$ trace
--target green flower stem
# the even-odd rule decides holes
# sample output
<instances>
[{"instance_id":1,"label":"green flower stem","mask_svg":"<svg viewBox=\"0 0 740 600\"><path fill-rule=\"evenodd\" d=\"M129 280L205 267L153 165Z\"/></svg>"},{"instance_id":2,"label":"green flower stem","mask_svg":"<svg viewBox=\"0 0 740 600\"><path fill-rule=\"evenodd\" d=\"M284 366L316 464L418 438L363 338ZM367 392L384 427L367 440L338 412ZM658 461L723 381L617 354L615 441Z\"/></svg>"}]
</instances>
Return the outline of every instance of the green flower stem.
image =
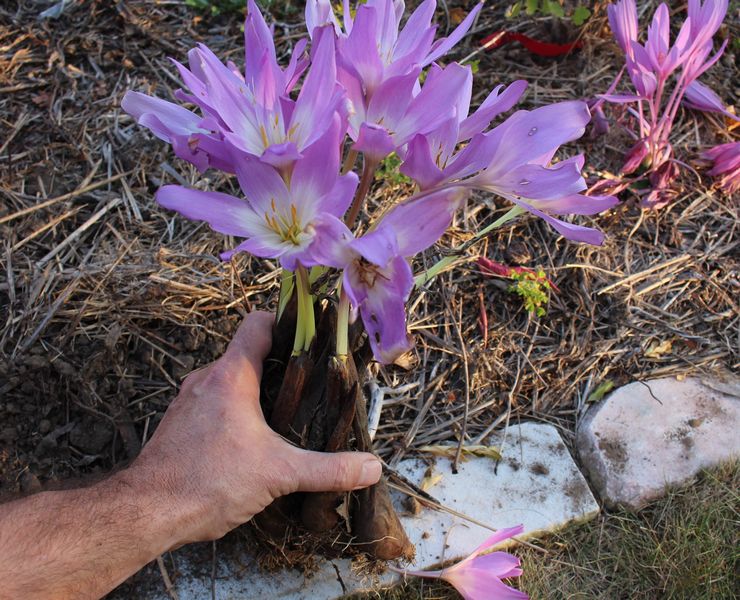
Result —
<instances>
[{"instance_id":1,"label":"green flower stem","mask_svg":"<svg viewBox=\"0 0 740 600\"><path fill-rule=\"evenodd\" d=\"M345 360L348 354L348 338L349 316L350 303L347 294L340 287L339 292L339 303L337 311L336 349L336 354L341 360Z\"/></svg>"},{"instance_id":2,"label":"green flower stem","mask_svg":"<svg viewBox=\"0 0 740 600\"><path fill-rule=\"evenodd\" d=\"M298 266L296 273L296 278L298 294L298 316L296 330L296 345L294 345L294 353L297 346L299 336L298 331L302 329L302 350L308 351L315 336L315 332L316 328L313 304L313 297L310 292L310 286L307 270L302 266Z\"/></svg>"},{"instance_id":3,"label":"green flower stem","mask_svg":"<svg viewBox=\"0 0 740 600\"><path fill-rule=\"evenodd\" d=\"M524 212L526 211L518 206L514 206L504 215L480 231L475 234L472 238L456 249L448 256L441 259L429 269L421 273L415 277L414 282L416 287L422 286L450 268L450 267L459 257L465 250L495 229L503 225Z\"/></svg>"},{"instance_id":4,"label":"green flower stem","mask_svg":"<svg viewBox=\"0 0 740 600\"><path fill-rule=\"evenodd\" d=\"M292 296L295 285L294 273L285 269L282 269L281 274L281 278L277 316L277 321L279 321L286 307Z\"/></svg>"}]
</instances>

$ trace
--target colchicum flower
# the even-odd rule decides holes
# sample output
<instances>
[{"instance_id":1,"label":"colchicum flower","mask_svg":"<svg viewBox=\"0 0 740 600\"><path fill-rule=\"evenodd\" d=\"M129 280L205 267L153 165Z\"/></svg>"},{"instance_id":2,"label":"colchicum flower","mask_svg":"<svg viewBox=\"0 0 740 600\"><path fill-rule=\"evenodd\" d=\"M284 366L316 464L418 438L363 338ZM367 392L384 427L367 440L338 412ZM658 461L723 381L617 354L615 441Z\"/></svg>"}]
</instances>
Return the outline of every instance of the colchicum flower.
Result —
<instances>
[{"instance_id":1,"label":"colchicum flower","mask_svg":"<svg viewBox=\"0 0 740 600\"><path fill-rule=\"evenodd\" d=\"M283 71L277 64L272 35L254 1L250 0L245 28L246 66L243 76L233 64L225 65L203 44L189 52L190 70L173 60L190 92L177 91L176 97L199 107L203 114L202 118L173 104L160 100L154 103L151 98L135 92L128 92L122 103L123 108L136 117L139 123L149 127L161 138L181 139L185 134L183 120L191 133L178 154L201 169L205 166L233 167L218 158L225 153L247 153L279 168L287 167L328 128L336 112L346 116L346 97L343 89L337 84L333 35L327 28L316 31L312 60L314 66L302 86L296 101L291 100L288 95L306 64L300 58L306 41L297 45L288 67ZM207 160L214 154L215 160Z\"/></svg>"},{"instance_id":2,"label":"colchicum flower","mask_svg":"<svg viewBox=\"0 0 740 600\"><path fill-rule=\"evenodd\" d=\"M509 200L521 208L544 219L567 239L599 245L603 242L603 233L557 219L554 215L575 214L589 215L604 211L618 204L614 196L587 196L580 193L587 188L581 173L584 158L576 157L551 165L550 161L561 145L582 136L590 119L588 108L585 102L571 101L546 106L530 111L519 111L491 131L477 135L456 155L448 162L449 148L454 147L457 133L451 126L446 140L432 142L418 135L410 146L407 161L401 168L402 172L416 179L423 186L443 180L454 180L447 184L492 192ZM513 83L501 96L500 104L494 100L490 106L508 109L521 94L520 87ZM439 164L435 157L443 157ZM431 149L436 149L434 158Z\"/></svg>"},{"instance_id":3,"label":"colchicum flower","mask_svg":"<svg viewBox=\"0 0 740 600\"><path fill-rule=\"evenodd\" d=\"M466 196L465 190L451 189L436 192L410 200L399 205L382 218L375 229L356 239L344 222L328 214L323 215L315 225L316 241L312 247L313 258L318 263L343 270L342 289L362 317L375 357L382 362L389 363L412 347L406 329L405 304L414 286L414 278L409 262L410 258L434 244L448 228L454 213Z\"/></svg>"},{"instance_id":4,"label":"colchicum flower","mask_svg":"<svg viewBox=\"0 0 740 600\"><path fill-rule=\"evenodd\" d=\"M502 579L521 576L520 560L511 554L501 551L482 553L507 539L522 533L524 528L520 526L500 530L490 537L462 561L448 568L436 571L415 571L392 569L402 574L426 578L442 579L454 586L465 600L528 600L528 595L503 583Z\"/></svg>"},{"instance_id":5,"label":"colchicum flower","mask_svg":"<svg viewBox=\"0 0 740 600\"><path fill-rule=\"evenodd\" d=\"M701 110L711 110L731 115L717 95L696 80L719 59L726 45L726 40L712 57L713 37L719 28L727 11L727 0L688 0L688 17L681 26L672 46L670 42L670 13L666 4L659 5L648 28L646 41L642 45L638 40L637 10L634 0L621 0L607 8L609 21L616 40L625 54L626 70L634 88L634 93L620 94L606 93L600 97L612 103L637 103L637 110L629 110L638 123L637 144L633 147L623 168L625 174L631 173L642 163L649 171L648 176L653 188L643 199L644 206L658 207L665 204L676 195L668 188L678 172L669 138L673 122L682 102ZM646 155L638 156L647 147Z\"/></svg>"},{"instance_id":6,"label":"colchicum flower","mask_svg":"<svg viewBox=\"0 0 740 600\"><path fill-rule=\"evenodd\" d=\"M516 81L502 91L503 85L497 86L473 114L469 115L472 92L472 71L467 67L467 75L464 87L461 87L459 97L455 107L455 115L445 121L436 129L424 134L419 133L410 142L400 171L414 180L422 190L459 178L470 173L471 163L474 169L477 163L471 160L474 152L462 150L457 154L458 145L469 140L474 136L486 130L497 116L507 111L520 99L527 87L527 82L522 80ZM427 79L436 77L440 69L433 65L430 69Z\"/></svg>"},{"instance_id":7,"label":"colchicum flower","mask_svg":"<svg viewBox=\"0 0 740 600\"><path fill-rule=\"evenodd\" d=\"M740 190L740 142L731 142L716 146L702 153L699 157L712 163L712 167L708 172L709 175L719 177L718 186L730 195L734 194Z\"/></svg>"},{"instance_id":8,"label":"colchicum flower","mask_svg":"<svg viewBox=\"0 0 740 600\"><path fill-rule=\"evenodd\" d=\"M162 206L175 210L189 219L207 221L214 230L230 235L247 238L234 249L221 255L226 261L236 252L245 251L260 257L278 258L285 269L294 271L299 263L304 266L315 266L309 248L316 237L314 224L322 215L342 216L350 205L358 180L354 172L339 176L339 141L342 135L338 116L326 134L304 152L303 157L296 162L288 185L274 168L250 156L242 156L236 166L236 174L247 201L222 193L196 190L174 185L163 186L157 193L156 199Z\"/></svg>"},{"instance_id":9,"label":"colchicum flower","mask_svg":"<svg viewBox=\"0 0 740 600\"><path fill-rule=\"evenodd\" d=\"M356 142L355 149L363 152L371 159L377 161L407 143L414 133L424 133L435 128L445 119L453 116L454 99L466 75L458 64L445 68L436 84L428 81L420 88L419 79L421 71L448 52L468 31L483 4L477 5L449 37L434 42L436 26L431 23L437 0L425 0L408 19L403 29L399 30L405 4L400 0L369 0L357 7L356 16L352 18L348 1L343 5L344 32L333 12L329 0L309 0L306 9L306 20L312 37L318 26L330 24L337 34L337 79L346 90L351 105L349 134Z\"/></svg>"}]
</instances>

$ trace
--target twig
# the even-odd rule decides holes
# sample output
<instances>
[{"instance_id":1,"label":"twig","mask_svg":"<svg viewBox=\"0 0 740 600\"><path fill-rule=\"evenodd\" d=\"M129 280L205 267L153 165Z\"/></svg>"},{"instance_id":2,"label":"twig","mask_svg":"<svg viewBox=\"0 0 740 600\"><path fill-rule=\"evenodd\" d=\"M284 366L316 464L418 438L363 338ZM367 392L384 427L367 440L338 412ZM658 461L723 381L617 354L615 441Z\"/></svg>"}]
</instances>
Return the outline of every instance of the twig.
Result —
<instances>
[{"instance_id":1,"label":"twig","mask_svg":"<svg viewBox=\"0 0 740 600\"><path fill-rule=\"evenodd\" d=\"M161 555L156 558L159 569L161 575L164 581L165 585L165 590L172 600L179 600L178 595L175 590L164 563L162 556Z\"/></svg>"}]
</instances>

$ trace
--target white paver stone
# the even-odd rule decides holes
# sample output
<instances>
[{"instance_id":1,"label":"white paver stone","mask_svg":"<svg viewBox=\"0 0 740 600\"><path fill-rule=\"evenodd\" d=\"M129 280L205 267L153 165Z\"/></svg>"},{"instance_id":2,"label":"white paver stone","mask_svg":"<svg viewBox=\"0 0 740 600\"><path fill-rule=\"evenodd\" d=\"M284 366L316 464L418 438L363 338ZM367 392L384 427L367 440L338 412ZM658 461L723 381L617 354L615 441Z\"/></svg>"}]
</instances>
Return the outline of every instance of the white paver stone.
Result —
<instances>
[{"instance_id":1,"label":"white paver stone","mask_svg":"<svg viewBox=\"0 0 740 600\"><path fill-rule=\"evenodd\" d=\"M716 465L740 455L740 387L737 380L712 380L664 378L645 382L637 382L621 387L600 403L589 409L577 432L577 445L584 469L588 474L594 487L607 505L624 507L635 510L663 495L668 485L678 485L688 482L702 469Z\"/></svg>"},{"instance_id":2,"label":"white paver stone","mask_svg":"<svg viewBox=\"0 0 740 600\"><path fill-rule=\"evenodd\" d=\"M559 529L570 523L588 520L598 514L599 507L555 428L546 424L529 422L510 426L506 433L492 436L490 444L502 450L503 460L499 462L486 457L472 457L461 463L457 474L453 474L450 459L433 457L403 460L398 467L399 472L418 486L429 475L437 482L427 490L440 503L481 524L476 524L463 517L422 507L418 514L412 514L405 496L398 494L393 498L402 513L402 522L418 553L413 568L430 568L444 562L460 559L472 551L496 529L522 524L525 528L524 538ZM244 556L238 565L219 560L215 596L220 600L251 598L327 599L341 597L343 593L374 589L397 582L399 576L389 573L378 579L361 578L353 573L348 560L326 561L310 579L297 572L264 573L257 568L252 557ZM175 586L181 600L193 600L211 597L211 577L188 572L187 565L180 564L181 575ZM345 588L338 582L340 574Z\"/></svg>"}]
</instances>

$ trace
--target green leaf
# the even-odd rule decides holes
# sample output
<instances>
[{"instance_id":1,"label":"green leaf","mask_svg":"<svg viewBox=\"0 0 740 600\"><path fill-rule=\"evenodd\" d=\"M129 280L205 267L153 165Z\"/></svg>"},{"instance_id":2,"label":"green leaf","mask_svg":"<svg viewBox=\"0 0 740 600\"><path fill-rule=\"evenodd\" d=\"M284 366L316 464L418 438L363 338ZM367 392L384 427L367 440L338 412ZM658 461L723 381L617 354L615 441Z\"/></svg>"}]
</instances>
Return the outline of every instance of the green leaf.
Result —
<instances>
[{"instance_id":1,"label":"green leaf","mask_svg":"<svg viewBox=\"0 0 740 600\"><path fill-rule=\"evenodd\" d=\"M537 11L539 3L539 0L526 0L526 14L530 16L535 14Z\"/></svg>"},{"instance_id":2,"label":"green leaf","mask_svg":"<svg viewBox=\"0 0 740 600\"><path fill-rule=\"evenodd\" d=\"M378 175L379 179L386 180L392 184L399 185L411 183L412 180L400 172L399 168L402 162L396 153L391 153L379 164Z\"/></svg>"},{"instance_id":3,"label":"green leaf","mask_svg":"<svg viewBox=\"0 0 740 600\"><path fill-rule=\"evenodd\" d=\"M584 24L587 19L591 16L591 11L587 8L583 6L577 6L574 11L571 18L573 23L577 26L580 26Z\"/></svg>"},{"instance_id":4,"label":"green leaf","mask_svg":"<svg viewBox=\"0 0 740 600\"><path fill-rule=\"evenodd\" d=\"M505 13L505 18L513 18L517 17L520 13L521 9L521 4L523 4L519 1L508 7Z\"/></svg>"},{"instance_id":5,"label":"green leaf","mask_svg":"<svg viewBox=\"0 0 740 600\"><path fill-rule=\"evenodd\" d=\"M547 0L548 8L548 12L552 15L559 18L564 18L565 14L563 7L555 0Z\"/></svg>"},{"instance_id":6,"label":"green leaf","mask_svg":"<svg viewBox=\"0 0 740 600\"><path fill-rule=\"evenodd\" d=\"M606 394L614 388L614 382L611 380L606 380L601 382L594 392L589 395L588 402L597 402L603 399Z\"/></svg>"},{"instance_id":7,"label":"green leaf","mask_svg":"<svg viewBox=\"0 0 740 600\"><path fill-rule=\"evenodd\" d=\"M522 9L522 2L515 2L505 10L504 16L508 19L513 19L519 16Z\"/></svg>"}]
</instances>

